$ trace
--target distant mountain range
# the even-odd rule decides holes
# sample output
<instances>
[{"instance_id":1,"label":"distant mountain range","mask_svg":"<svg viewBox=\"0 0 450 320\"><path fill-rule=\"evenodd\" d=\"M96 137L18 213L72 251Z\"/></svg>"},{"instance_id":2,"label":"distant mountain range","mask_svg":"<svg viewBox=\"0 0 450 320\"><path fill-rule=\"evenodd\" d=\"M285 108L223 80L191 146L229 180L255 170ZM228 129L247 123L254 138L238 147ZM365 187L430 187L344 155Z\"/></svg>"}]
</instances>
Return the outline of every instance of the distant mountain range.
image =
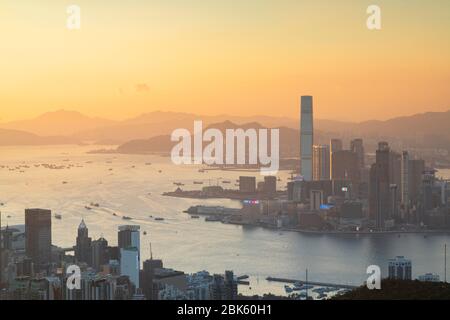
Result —
<instances>
[{"instance_id":1,"label":"distant mountain range","mask_svg":"<svg viewBox=\"0 0 450 320\"><path fill-rule=\"evenodd\" d=\"M0 146L6 146L29 145L51 145L72 144L76 144L80 142L72 137L56 136L40 136L30 133L24 131L14 130L0 129Z\"/></svg>"},{"instance_id":2,"label":"distant mountain range","mask_svg":"<svg viewBox=\"0 0 450 320\"><path fill-rule=\"evenodd\" d=\"M33 119L16 121L5 123L0 123L0 128L7 129L24 131L43 136L70 136L82 131L88 130L101 127L114 125L117 122L100 118L92 118L75 111L57 110L59 111L49 112L45 113Z\"/></svg>"},{"instance_id":3,"label":"distant mountain range","mask_svg":"<svg viewBox=\"0 0 450 320\"><path fill-rule=\"evenodd\" d=\"M78 112L60 110L43 114L33 119L10 122L0 124L0 145L29 144L54 144L60 141L66 143L73 143L90 142L104 144L121 144L138 140L161 139L177 128L183 128L192 129L194 120L203 120L204 127L229 121L235 125L247 125L251 123L270 128L275 128L293 129L292 134L298 135L299 119L263 116L243 117L225 115L211 116L204 116L187 113L166 112L156 111L121 121L116 121L99 118L88 117ZM329 137L359 137L376 140L393 138L402 140L409 144L428 144L450 149L450 111L445 112L432 112L397 118L384 121L367 121L358 123L315 119L316 143L325 143ZM288 143L297 143L292 140Z\"/></svg>"},{"instance_id":4,"label":"distant mountain range","mask_svg":"<svg viewBox=\"0 0 450 320\"><path fill-rule=\"evenodd\" d=\"M116 150L117 153L135 153L139 154L146 153L170 153L172 147L178 142L172 142L170 135L162 135L146 139L138 139L132 140L121 145ZM285 127L280 127L280 156L284 158L298 155L299 151L299 134L298 130ZM223 121L225 122L215 123L203 129L204 131L210 128L218 129L222 132L224 139L224 143L223 147L225 148L225 133L226 129L236 129L241 128L245 130L250 129L256 129L256 130L264 128L260 123L254 122L241 124L237 124L230 121ZM203 146L208 144L206 141ZM269 146L270 144L270 136L269 138Z\"/></svg>"}]
</instances>

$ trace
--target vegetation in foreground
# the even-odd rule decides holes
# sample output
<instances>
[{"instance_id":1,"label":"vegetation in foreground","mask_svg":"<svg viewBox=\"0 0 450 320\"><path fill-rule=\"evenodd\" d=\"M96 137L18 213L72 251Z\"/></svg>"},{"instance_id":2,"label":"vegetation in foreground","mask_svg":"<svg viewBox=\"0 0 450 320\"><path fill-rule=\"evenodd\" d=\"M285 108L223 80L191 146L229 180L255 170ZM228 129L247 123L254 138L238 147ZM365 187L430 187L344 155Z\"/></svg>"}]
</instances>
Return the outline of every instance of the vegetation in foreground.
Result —
<instances>
[{"instance_id":1,"label":"vegetation in foreground","mask_svg":"<svg viewBox=\"0 0 450 320\"><path fill-rule=\"evenodd\" d=\"M333 300L450 300L450 284L442 282L423 282L416 280L392 280L386 279L382 281L380 290L369 290L366 286L362 286L349 292L333 297Z\"/></svg>"}]
</instances>

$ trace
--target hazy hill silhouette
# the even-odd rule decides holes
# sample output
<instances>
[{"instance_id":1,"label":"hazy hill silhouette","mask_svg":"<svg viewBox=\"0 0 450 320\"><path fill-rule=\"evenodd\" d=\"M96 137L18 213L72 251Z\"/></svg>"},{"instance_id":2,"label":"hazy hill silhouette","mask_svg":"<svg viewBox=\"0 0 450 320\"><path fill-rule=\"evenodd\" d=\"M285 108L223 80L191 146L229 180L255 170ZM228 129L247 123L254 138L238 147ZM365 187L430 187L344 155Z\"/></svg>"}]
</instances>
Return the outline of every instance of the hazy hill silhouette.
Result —
<instances>
[{"instance_id":1,"label":"hazy hill silhouette","mask_svg":"<svg viewBox=\"0 0 450 320\"><path fill-rule=\"evenodd\" d=\"M14 130L0 129L0 146L30 145L46 145L69 144L76 144L80 142L74 138L61 136L40 136L30 133L18 130Z\"/></svg>"},{"instance_id":2,"label":"hazy hill silhouette","mask_svg":"<svg viewBox=\"0 0 450 320\"><path fill-rule=\"evenodd\" d=\"M215 123L226 121L231 121L237 124L242 124L252 122L257 122L266 127L278 127L283 126L293 128L298 128L299 120L282 117L256 116L250 117L243 117L226 115L208 116L198 115L189 113L167 112L158 111L147 113L128 119L121 121L113 121L105 119L88 117L78 112L70 111L60 110L53 112L49 112L32 119L4 123L0 123L0 128L25 131L38 135L61 135L72 136L78 140L91 141L101 141L105 140L110 141L125 142L134 139L142 139L160 135L169 134L176 128L191 128L194 120L202 120L205 126Z\"/></svg>"},{"instance_id":3,"label":"hazy hill silhouette","mask_svg":"<svg viewBox=\"0 0 450 320\"><path fill-rule=\"evenodd\" d=\"M171 135L161 135L146 139L138 139L132 140L121 145L117 149L117 153L169 153L173 147L173 146L179 142L172 142L170 136ZM279 128L280 136L280 156L284 158L287 157L296 157L299 153L299 131L291 128L283 127ZM224 137L224 145L225 143L225 133L226 129L236 129L240 128L245 130L250 129L264 129L265 127L258 122L254 122L239 124L229 121L223 121L225 122L215 123L203 128L203 132L209 128L214 128L220 130ZM192 125L188 129L192 135L193 130ZM318 137L316 138L320 139L321 133L317 132ZM204 146L208 144L208 142L204 142Z\"/></svg>"},{"instance_id":4,"label":"hazy hill silhouette","mask_svg":"<svg viewBox=\"0 0 450 320\"><path fill-rule=\"evenodd\" d=\"M116 123L115 121L108 120L100 118L94 118L86 116L78 112L74 111L59 110L57 111L45 113L37 117L32 119L16 121L4 123L0 123L0 128L7 129L25 131L42 136L69 136L81 131L112 125Z\"/></svg>"},{"instance_id":5,"label":"hazy hill silhouette","mask_svg":"<svg viewBox=\"0 0 450 320\"><path fill-rule=\"evenodd\" d=\"M191 129L195 120L202 120L204 127L228 121L237 125L243 125L255 123L268 128L277 128L294 129L291 134L298 134L299 120L283 117L257 116L249 117L224 115L210 116L205 116L188 113L168 112L157 111L144 114L121 121L113 121L100 118L88 117L78 112L60 110L47 113L33 119L4 123L0 123L0 128L12 130L24 131L41 136L67 136L72 141L99 142L106 142L110 144L120 144L129 141L154 138L161 136L168 135L175 129L182 128ZM360 137L373 144L382 139L386 140L393 139L402 141L409 145L436 147L450 149L450 111L445 112L432 112L396 118L384 121L373 120L358 123L316 119L314 124L315 130L316 143L327 143L327 137ZM282 143L297 144L296 140L287 139L286 141L282 139Z\"/></svg>"}]
</instances>

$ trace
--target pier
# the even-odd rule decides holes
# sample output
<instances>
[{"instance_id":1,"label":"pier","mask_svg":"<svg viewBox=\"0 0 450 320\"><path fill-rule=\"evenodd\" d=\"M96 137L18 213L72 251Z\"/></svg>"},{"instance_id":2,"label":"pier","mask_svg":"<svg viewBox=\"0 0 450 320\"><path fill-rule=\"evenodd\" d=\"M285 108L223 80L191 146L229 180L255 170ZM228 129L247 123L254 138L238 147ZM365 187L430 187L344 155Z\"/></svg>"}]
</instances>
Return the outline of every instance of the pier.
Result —
<instances>
[{"instance_id":1,"label":"pier","mask_svg":"<svg viewBox=\"0 0 450 320\"><path fill-rule=\"evenodd\" d=\"M303 285L306 284L317 286L338 288L349 289L354 289L358 287L358 286L351 285L345 284L325 283L325 282L306 281L290 279L271 277L267 277L266 280L269 281L273 282L292 283L290 284L299 283Z\"/></svg>"}]
</instances>

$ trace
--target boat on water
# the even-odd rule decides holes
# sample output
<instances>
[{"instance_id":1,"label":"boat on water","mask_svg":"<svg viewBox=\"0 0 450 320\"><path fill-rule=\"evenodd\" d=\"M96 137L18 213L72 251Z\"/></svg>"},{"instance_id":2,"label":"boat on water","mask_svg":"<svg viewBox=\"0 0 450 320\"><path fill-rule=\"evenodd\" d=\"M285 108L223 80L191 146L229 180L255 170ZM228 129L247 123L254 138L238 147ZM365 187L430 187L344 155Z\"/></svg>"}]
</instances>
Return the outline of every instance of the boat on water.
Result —
<instances>
[{"instance_id":1,"label":"boat on water","mask_svg":"<svg viewBox=\"0 0 450 320\"><path fill-rule=\"evenodd\" d=\"M321 287L319 288L313 289L312 291L319 294L320 295L324 294L328 292L335 291L335 289L334 288L326 287Z\"/></svg>"},{"instance_id":2,"label":"boat on water","mask_svg":"<svg viewBox=\"0 0 450 320\"><path fill-rule=\"evenodd\" d=\"M290 286L286 285L285 284L284 288L287 294L288 293L292 293L293 291L293 290Z\"/></svg>"},{"instance_id":3,"label":"boat on water","mask_svg":"<svg viewBox=\"0 0 450 320\"><path fill-rule=\"evenodd\" d=\"M128 216L123 216L122 219L125 220L132 220L132 218Z\"/></svg>"},{"instance_id":4,"label":"boat on water","mask_svg":"<svg viewBox=\"0 0 450 320\"><path fill-rule=\"evenodd\" d=\"M322 299L320 300L327 298L327 295L325 293L321 293L318 295L318 299Z\"/></svg>"},{"instance_id":5,"label":"boat on water","mask_svg":"<svg viewBox=\"0 0 450 320\"><path fill-rule=\"evenodd\" d=\"M54 216L55 218L60 220L61 218L62 220L62 216L59 214L55 214Z\"/></svg>"},{"instance_id":6,"label":"boat on water","mask_svg":"<svg viewBox=\"0 0 450 320\"><path fill-rule=\"evenodd\" d=\"M314 287L313 285L309 285L305 284L301 286L300 290L308 290L314 288Z\"/></svg>"}]
</instances>

